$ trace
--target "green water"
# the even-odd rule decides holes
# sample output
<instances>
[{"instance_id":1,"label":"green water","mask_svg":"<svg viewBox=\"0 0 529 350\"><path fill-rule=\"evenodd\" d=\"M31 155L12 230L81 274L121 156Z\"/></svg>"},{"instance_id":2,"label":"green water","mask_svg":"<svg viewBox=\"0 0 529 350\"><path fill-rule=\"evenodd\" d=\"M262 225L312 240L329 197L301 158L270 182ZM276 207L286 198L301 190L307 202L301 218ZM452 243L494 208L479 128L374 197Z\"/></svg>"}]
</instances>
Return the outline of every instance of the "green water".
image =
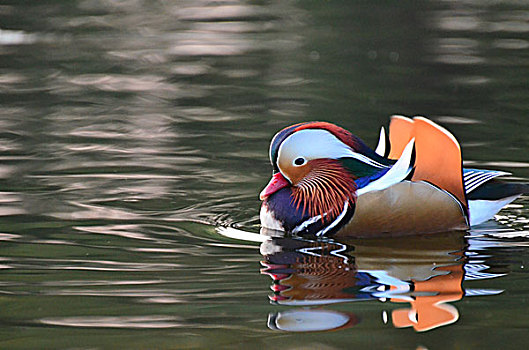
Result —
<instances>
[{"instance_id":1,"label":"green water","mask_svg":"<svg viewBox=\"0 0 529 350\"><path fill-rule=\"evenodd\" d=\"M276 1L6 0L0 6L0 349L184 349L188 348L377 349L520 349L527 344L529 278L528 226L529 198L523 197L500 213L496 220L467 233L449 233L428 238L338 242L346 247L342 257L325 252L291 263L289 244L312 244L271 240L262 244L221 236L215 228L228 225L259 233L259 193L272 172L267 157L269 139L280 127L307 120L325 120L340 124L374 146L380 129L391 114L426 115L450 129L460 140L467 166L512 171L511 179L529 180L529 117L529 4L517 1ZM292 291L312 290L317 297L296 300L321 300L323 305L295 305L271 302L278 294L264 264L290 261L288 275L332 284L332 289L296 284ZM305 310L337 313L351 322L337 330L299 333L273 326L278 316ZM425 330L412 315L407 325L392 317L433 295L442 296L452 318ZM372 275L393 276L416 289L415 293L390 294L392 283ZM284 249L285 255L266 254L274 245ZM417 292L431 281L441 281L425 293ZM341 275L334 267L349 264L351 269ZM429 311L421 306L417 317ZM446 281L448 290L437 291Z\"/></svg>"}]
</instances>

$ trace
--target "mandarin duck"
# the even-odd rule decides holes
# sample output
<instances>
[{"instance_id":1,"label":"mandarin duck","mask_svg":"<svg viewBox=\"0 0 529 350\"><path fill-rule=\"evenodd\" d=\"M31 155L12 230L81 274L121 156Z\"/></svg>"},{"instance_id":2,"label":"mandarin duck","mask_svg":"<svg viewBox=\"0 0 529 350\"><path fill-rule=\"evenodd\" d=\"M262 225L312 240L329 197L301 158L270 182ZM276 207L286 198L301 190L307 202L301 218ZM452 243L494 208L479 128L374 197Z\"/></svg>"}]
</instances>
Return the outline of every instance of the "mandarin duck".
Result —
<instances>
[{"instance_id":1,"label":"mandarin duck","mask_svg":"<svg viewBox=\"0 0 529 350\"><path fill-rule=\"evenodd\" d=\"M467 229L490 219L503 207L525 193L529 193L529 184L500 182L497 177L510 174L502 171L470 169L463 168L460 144L450 132L425 117L392 116L387 134L382 126L378 145L374 150L347 130L327 122L307 122L286 127L272 138L269 154L273 170L273 177L260 194L262 202L260 217L262 227L300 236L337 237L363 237L413 235Z\"/></svg>"}]
</instances>

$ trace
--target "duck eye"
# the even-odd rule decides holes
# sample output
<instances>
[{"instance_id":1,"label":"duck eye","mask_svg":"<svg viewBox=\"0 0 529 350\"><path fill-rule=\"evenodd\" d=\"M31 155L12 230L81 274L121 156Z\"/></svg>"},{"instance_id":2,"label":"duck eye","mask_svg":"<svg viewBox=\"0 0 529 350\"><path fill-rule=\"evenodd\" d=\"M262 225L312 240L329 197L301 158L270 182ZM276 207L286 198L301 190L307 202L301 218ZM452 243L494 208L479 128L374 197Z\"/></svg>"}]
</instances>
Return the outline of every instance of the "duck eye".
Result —
<instances>
[{"instance_id":1,"label":"duck eye","mask_svg":"<svg viewBox=\"0 0 529 350\"><path fill-rule=\"evenodd\" d=\"M301 157L299 157L295 159L293 163L295 164L293 165L299 166L304 165L306 161L305 158Z\"/></svg>"}]
</instances>

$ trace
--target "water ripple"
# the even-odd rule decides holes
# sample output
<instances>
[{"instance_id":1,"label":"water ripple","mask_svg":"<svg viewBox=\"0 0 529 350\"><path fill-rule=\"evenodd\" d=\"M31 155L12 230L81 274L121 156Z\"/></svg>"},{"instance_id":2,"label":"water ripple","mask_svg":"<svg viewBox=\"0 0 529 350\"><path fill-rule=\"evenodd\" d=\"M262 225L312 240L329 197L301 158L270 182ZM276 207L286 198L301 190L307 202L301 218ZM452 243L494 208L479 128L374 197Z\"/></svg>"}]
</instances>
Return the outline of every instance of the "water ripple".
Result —
<instances>
[{"instance_id":1,"label":"water ripple","mask_svg":"<svg viewBox=\"0 0 529 350\"><path fill-rule=\"evenodd\" d=\"M133 271L154 272L166 271L181 268L183 265L171 263L141 263L103 260L87 260L73 259L69 260L53 259L18 259L16 263L12 263L16 268L21 269L48 270L74 270L97 271L129 272Z\"/></svg>"},{"instance_id":2,"label":"water ripple","mask_svg":"<svg viewBox=\"0 0 529 350\"><path fill-rule=\"evenodd\" d=\"M172 316L154 316L121 316L117 317L103 316L67 317L59 318L46 318L35 321L41 324L66 327L113 328L144 329L176 328L181 327L180 318Z\"/></svg>"},{"instance_id":3,"label":"water ripple","mask_svg":"<svg viewBox=\"0 0 529 350\"><path fill-rule=\"evenodd\" d=\"M426 3L420 8L404 5L360 5L356 2L253 2L234 0L139 1L135 0L82 0L70 3L23 1L0 6L0 99L0 249L2 348L115 348L118 337L121 348L220 347L265 347L272 341L264 319L271 307L268 303L268 285L259 274L258 242L247 242L233 235L219 236L214 225L227 224L256 233L259 227L257 194L268 179L270 169L267 152L272 134L283 126L307 120L328 120L356 130L359 137L370 139L388 113L410 110L428 113L455 130L475 166L506 168L522 179L529 177L525 153L525 90L527 12L522 5L489 6L478 1ZM521 310L526 289L521 266L527 265L528 200L523 197L500 214L492 229L470 232L466 240L482 240L483 248L471 256L492 267L484 273L503 275L501 284L490 283L490 290L509 290L501 296L466 302L465 325L452 325L457 342L463 328L474 335L491 320L472 320L485 305L491 319L503 319L514 303ZM397 258L407 272L416 269L431 273L433 252L418 260L416 244L410 256ZM362 263L390 271L396 268L375 243ZM284 347L315 347L309 337L297 338L281 335ZM374 323L369 313L380 310L376 301L360 307L369 329ZM343 345L352 332L337 332L327 338L330 347ZM505 328L493 326L502 339L509 338ZM527 324L522 313L514 314L520 325ZM246 236L258 241L267 238L255 233ZM358 339L368 339L361 328Z\"/></svg>"},{"instance_id":4,"label":"water ripple","mask_svg":"<svg viewBox=\"0 0 529 350\"><path fill-rule=\"evenodd\" d=\"M12 45L31 44L35 43L37 39L35 34L27 33L23 31L12 30L0 29L0 45Z\"/></svg>"}]
</instances>

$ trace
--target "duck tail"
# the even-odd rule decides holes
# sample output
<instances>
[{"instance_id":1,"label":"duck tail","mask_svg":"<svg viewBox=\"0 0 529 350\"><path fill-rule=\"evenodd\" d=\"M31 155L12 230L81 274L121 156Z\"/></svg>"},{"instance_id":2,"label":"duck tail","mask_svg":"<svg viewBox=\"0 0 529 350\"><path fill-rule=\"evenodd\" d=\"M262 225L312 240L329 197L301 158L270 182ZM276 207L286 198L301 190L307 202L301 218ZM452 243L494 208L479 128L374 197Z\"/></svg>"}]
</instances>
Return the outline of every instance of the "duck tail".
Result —
<instances>
[{"instance_id":1,"label":"duck tail","mask_svg":"<svg viewBox=\"0 0 529 350\"><path fill-rule=\"evenodd\" d=\"M496 180L492 180L482 185L475 190L471 192L467 195L469 200L486 200L493 201L515 196L525 195L523 194L529 195L529 183L513 183L500 181Z\"/></svg>"}]
</instances>

